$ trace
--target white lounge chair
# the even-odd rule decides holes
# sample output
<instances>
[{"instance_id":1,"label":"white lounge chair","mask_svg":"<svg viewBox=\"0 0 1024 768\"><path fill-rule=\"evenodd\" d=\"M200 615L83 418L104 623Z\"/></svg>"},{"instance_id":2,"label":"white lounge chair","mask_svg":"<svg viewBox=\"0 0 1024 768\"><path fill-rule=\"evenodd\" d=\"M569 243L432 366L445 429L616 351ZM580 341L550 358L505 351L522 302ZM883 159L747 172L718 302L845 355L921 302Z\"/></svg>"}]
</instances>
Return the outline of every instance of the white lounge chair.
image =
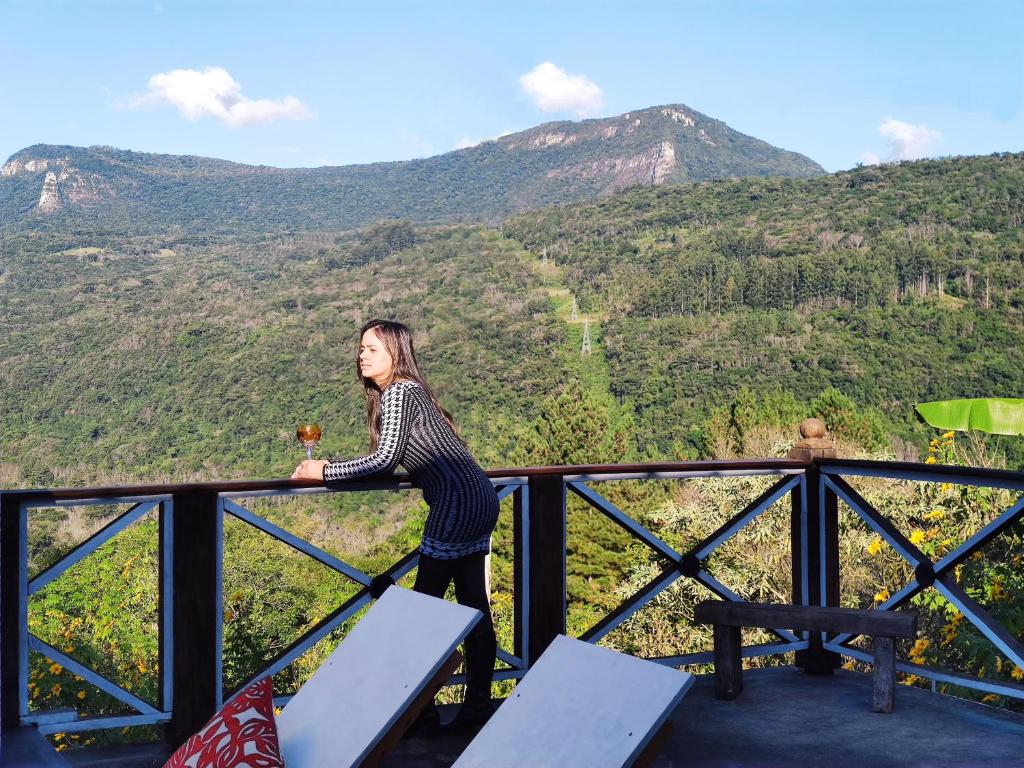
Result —
<instances>
[{"instance_id":1,"label":"white lounge chair","mask_svg":"<svg viewBox=\"0 0 1024 768\"><path fill-rule=\"evenodd\" d=\"M479 611L392 585L384 593L307 682L298 691L276 719L281 752L287 768L339 768L377 765L462 661L457 649L482 615Z\"/></svg>"},{"instance_id":2,"label":"white lounge chair","mask_svg":"<svg viewBox=\"0 0 1024 768\"><path fill-rule=\"evenodd\" d=\"M555 639L461 755L452 768L566 768L570 767L617 768L647 764L672 728L666 720L694 682L690 674L560 635Z\"/></svg>"}]
</instances>

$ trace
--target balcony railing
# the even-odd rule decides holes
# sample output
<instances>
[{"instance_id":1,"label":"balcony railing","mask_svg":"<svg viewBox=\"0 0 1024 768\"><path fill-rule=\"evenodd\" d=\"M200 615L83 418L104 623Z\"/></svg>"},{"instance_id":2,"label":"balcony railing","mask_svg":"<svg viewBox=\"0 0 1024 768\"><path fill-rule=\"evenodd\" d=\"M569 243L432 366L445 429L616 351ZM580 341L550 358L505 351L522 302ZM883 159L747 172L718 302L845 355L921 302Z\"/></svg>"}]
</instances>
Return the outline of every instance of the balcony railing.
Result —
<instances>
[{"instance_id":1,"label":"balcony railing","mask_svg":"<svg viewBox=\"0 0 1024 768\"><path fill-rule=\"evenodd\" d=\"M223 594L224 521L239 520L319 562L357 585L355 593L249 676L249 680L282 671L417 566L418 554L413 550L379 573L367 573L243 506L245 498L411 488L407 476L356 482L329 491L319 483L280 480L84 489L3 491L0 495L0 721L5 729L32 724L45 734L164 723L168 740L178 742L199 728L214 711L247 683L225 689L222 672L224 615ZM840 501L908 562L914 577L877 607L898 609L927 588L942 594L1012 664L1024 669L1024 644L957 583L955 568L1024 518L1024 495L937 562L931 559L854 488L848 478L867 477L1024 491L1024 473L904 463L828 460L758 460L622 465L536 467L488 471L499 497L511 499L514 596L513 647L499 649L497 679L521 678L555 635L567 631L567 499L571 493L650 549L662 567L655 577L580 635L585 640L597 643L680 579L692 579L723 600L740 600L740 596L715 576L711 555L774 506L787 501L790 518L791 602L806 605L840 605L839 506ZM31 596L144 516L155 514L159 521L158 700L149 702L29 631ZM678 550L600 493L601 483L616 480L677 480L765 476L770 484L759 496L694 545ZM34 576L29 575L29 512L36 508L125 503L129 509L54 563ZM74 710L44 711L30 708L29 653L38 652L130 708L132 714L84 716ZM819 672L837 667L841 658L868 659L851 636L809 636L778 628L772 641L744 647L744 657L794 652L797 665ZM1024 686L901 661L899 670L919 677L1024 701ZM710 651L654 659L671 666L709 663Z\"/></svg>"}]
</instances>

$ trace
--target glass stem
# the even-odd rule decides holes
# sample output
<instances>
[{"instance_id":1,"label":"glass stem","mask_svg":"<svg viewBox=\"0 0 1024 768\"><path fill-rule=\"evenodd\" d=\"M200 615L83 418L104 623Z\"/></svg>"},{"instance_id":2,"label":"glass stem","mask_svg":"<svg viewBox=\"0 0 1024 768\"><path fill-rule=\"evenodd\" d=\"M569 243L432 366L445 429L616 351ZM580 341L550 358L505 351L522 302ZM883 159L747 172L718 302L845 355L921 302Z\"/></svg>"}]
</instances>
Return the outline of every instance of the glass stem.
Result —
<instances>
[{"instance_id":1,"label":"glass stem","mask_svg":"<svg viewBox=\"0 0 1024 768\"><path fill-rule=\"evenodd\" d=\"M313 456L313 447L311 446L306 446L307 459L312 460Z\"/></svg>"}]
</instances>

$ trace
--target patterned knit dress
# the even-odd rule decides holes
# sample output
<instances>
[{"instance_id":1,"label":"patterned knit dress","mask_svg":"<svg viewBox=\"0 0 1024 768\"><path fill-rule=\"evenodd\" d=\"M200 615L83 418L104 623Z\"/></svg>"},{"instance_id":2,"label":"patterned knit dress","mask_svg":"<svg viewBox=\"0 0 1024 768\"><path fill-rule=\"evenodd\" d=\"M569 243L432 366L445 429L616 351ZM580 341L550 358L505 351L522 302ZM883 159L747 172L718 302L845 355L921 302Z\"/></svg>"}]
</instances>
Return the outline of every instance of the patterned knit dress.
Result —
<instances>
[{"instance_id":1,"label":"patterned knit dress","mask_svg":"<svg viewBox=\"0 0 1024 768\"><path fill-rule=\"evenodd\" d=\"M423 387L413 381L396 381L383 390L380 403L380 435L377 449L367 456L346 460L332 460L324 467L324 480L328 485L341 481L393 472L400 463L410 474L413 484L421 489L430 510L420 547L421 553L440 559L451 559L488 551L492 532L496 523L499 506L494 488L461 440L456 436Z\"/></svg>"}]
</instances>

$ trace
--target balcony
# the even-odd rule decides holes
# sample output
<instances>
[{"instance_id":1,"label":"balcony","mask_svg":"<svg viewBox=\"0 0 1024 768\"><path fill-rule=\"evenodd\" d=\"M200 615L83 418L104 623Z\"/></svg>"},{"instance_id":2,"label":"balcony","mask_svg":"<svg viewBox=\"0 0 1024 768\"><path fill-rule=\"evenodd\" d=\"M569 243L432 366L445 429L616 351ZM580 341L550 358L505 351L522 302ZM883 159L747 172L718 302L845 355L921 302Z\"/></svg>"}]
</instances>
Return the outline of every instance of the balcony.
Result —
<instances>
[{"instance_id":1,"label":"balcony","mask_svg":"<svg viewBox=\"0 0 1024 768\"><path fill-rule=\"evenodd\" d=\"M716 570L720 557L743 531L755 530L771 515L787 517L786 536L773 544L787 569L784 600L803 605L848 605L858 599L844 591L851 525L890 547L904 581L875 595L875 609L898 609L927 594L930 602L959 617L1008 674L982 676L921 661L922 654L902 647L897 670L914 684L899 687L893 715L870 712L870 678L862 673L869 656L854 636L809 637L785 630L744 645L743 656L758 668L746 672L747 691L735 702L714 701L711 680L702 676L673 717L676 732L654 765L756 765L794 763L841 765L1008 765L1017 760L1024 723L1024 688L1009 671L1024 668L1023 627L1015 624L1023 594L1001 594L995 604L961 583L961 570L1003 537L1017 536L1024 511L1024 473L904 463L822 459L628 465L538 467L494 470L488 473L503 504L507 541L494 543L510 553L512 607L498 656L497 681L521 678L554 636L571 630L583 640L619 644L616 633L658 600L684 587L724 600L750 599L758 585L727 583ZM70 765L160 765L168 753L248 681L282 672L326 638L334 637L386 588L415 570L416 551L371 574L267 518L268 500L354 491L407 491L408 478L399 476L329 490L313 482L267 481L81 489L5 491L0 494L0 712L7 748L17 739L145 727L164 741L140 747L79 748L63 753ZM143 696L32 631L33 598L82 560L143 519L155 520L156 584L154 627L159 660ZM344 600L242 678L225 683L225 524L245 526L320 563L350 586ZM566 518L581 511L610 521L648 554L652 572L613 608L581 630L566 591L574 554ZM968 536L936 554L868 500L864 482L977 489L1007 501ZM644 522L645 512L612 502L604 488L623 482L684 484L712 480L749 482L758 490L755 499L724 512L720 525L698 537L672 536ZM116 504L120 514L56 561L29 573L29 517L38 510ZM33 692L29 667L41 658L84 680L117 704L101 712L44 709ZM465 743L457 739L404 741L387 766L449 766ZM700 672L709 669L711 650L704 648L655 657L656 662ZM790 662L793 666L763 667L768 658ZM825 671L841 666L834 674L804 674L799 669ZM1002 703L998 709L970 697Z\"/></svg>"}]
</instances>

